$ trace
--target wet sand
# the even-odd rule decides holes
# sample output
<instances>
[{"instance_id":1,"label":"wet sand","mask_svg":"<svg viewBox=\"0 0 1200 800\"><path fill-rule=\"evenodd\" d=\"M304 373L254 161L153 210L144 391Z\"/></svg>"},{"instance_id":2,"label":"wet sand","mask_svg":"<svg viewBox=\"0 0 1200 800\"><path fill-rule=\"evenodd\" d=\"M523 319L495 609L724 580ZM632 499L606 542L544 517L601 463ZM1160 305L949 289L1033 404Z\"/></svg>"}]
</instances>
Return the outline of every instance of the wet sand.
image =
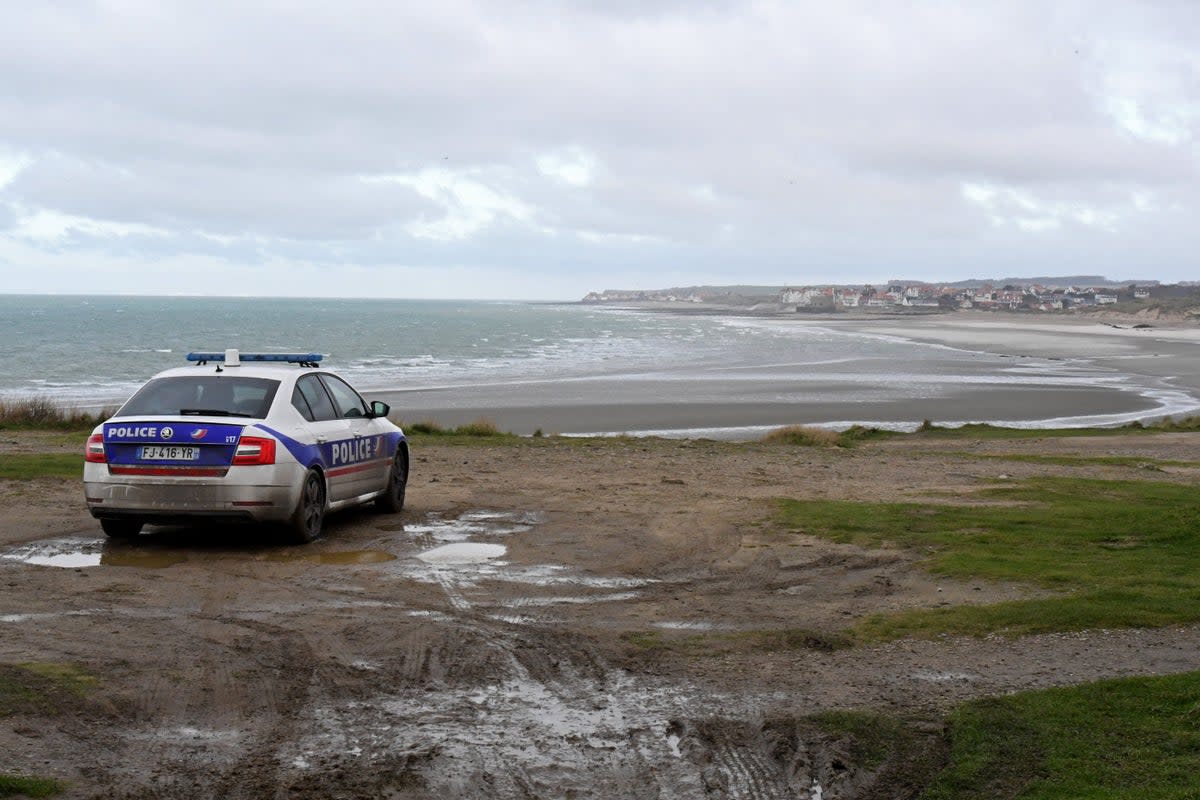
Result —
<instances>
[{"instance_id":1,"label":"wet sand","mask_svg":"<svg viewBox=\"0 0 1200 800\"><path fill-rule=\"evenodd\" d=\"M880 335L895 336L915 341L1023 358L1086 359L1100 365L1144 375L1170 378L1179 386L1200 390L1200 326L1154 322L1151 328L1133 328L1134 322L1107 323L1069 317L1020 317L1008 318L986 313L962 313L906 319L857 319L849 321L823 321L824 326Z\"/></svg>"},{"instance_id":2,"label":"wet sand","mask_svg":"<svg viewBox=\"0 0 1200 800\"><path fill-rule=\"evenodd\" d=\"M530 381L378 393L404 422L433 421L448 427L487 417L503 430L519 433L647 433L735 439L753 438L774 427L799 424L845 427L855 423L907 429L927 419L942 424L992 422L1025 427L1100 426L1200 413L1200 329L1194 327L1116 328L1106 324L1059 317L1007 317L970 313L906 318L768 318L762 324L810 327L936 345L949 349L942 374L928 373L928 361L914 366L911 374L901 365L861 359L849 368L798 363L735 366L565 380Z\"/></svg>"}]
</instances>

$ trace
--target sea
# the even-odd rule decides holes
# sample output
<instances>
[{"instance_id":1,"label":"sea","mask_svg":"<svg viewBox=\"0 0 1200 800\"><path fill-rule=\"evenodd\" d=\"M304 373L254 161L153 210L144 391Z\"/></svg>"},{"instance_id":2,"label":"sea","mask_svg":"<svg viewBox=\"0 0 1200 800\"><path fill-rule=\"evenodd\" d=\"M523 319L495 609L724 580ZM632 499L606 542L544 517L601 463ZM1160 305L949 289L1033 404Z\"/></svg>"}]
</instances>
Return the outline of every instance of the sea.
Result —
<instances>
[{"instance_id":1,"label":"sea","mask_svg":"<svg viewBox=\"0 0 1200 800\"><path fill-rule=\"evenodd\" d=\"M1105 386L1140 398L1140 408L1120 414L1079 414L1078 424L1115 423L1197 407L1197 398L1149 380L1078 361L1024 359L1019 364L1000 355L810 324L732 316L668 313L562 303L364 299L291 299L198 297L0 295L0 399L46 396L63 405L91 409L119 404L158 370L184 365L187 352L238 348L245 352L321 352L326 364L363 390L395 393L453 389L485 395L501 386L509 401L527 388L543 400L562 385L576 397L591 384L623 387L612 402L628 403L644 396L669 401L676 386L681 404L695 399L696 386L719 387L720 402L758 401L787 404L792 397L844 407L844 421L871 421L854 412L856 404L914 403L968 387L1041 387L1047 390ZM1034 416L1023 424L1064 424L1061 416ZM894 413L888 427L905 427L921 420Z\"/></svg>"}]
</instances>

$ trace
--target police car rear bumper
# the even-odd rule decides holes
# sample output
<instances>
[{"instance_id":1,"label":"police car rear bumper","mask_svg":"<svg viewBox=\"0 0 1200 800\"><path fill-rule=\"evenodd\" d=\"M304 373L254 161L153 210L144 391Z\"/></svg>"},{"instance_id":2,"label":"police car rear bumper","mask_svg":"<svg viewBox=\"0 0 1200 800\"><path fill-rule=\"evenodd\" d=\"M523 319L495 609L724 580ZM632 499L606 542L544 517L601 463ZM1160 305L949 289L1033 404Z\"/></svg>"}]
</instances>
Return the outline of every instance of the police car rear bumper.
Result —
<instances>
[{"instance_id":1,"label":"police car rear bumper","mask_svg":"<svg viewBox=\"0 0 1200 800\"><path fill-rule=\"evenodd\" d=\"M136 483L112 482L85 482L85 495L89 511L94 518L137 518L149 522L176 522L200 519L238 521L281 521L288 518L298 503L299 488L290 486L214 484L161 483L141 481Z\"/></svg>"}]
</instances>

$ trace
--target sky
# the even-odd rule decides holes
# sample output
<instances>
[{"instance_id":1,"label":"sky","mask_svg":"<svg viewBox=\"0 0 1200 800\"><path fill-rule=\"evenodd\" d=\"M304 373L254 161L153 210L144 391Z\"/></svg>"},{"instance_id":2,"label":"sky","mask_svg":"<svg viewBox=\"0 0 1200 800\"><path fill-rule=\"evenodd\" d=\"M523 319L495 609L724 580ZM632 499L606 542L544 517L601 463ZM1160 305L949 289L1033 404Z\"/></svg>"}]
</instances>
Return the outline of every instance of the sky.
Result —
<instances>
[{"instance_id":1,"label":"sky","mask_svg":"<svg viewBox=\"0 0 1200 800\"><path fill-rule=\"evenodd\" d=\"M1169 282L1200 279L1200 2L1167 0L743 2L732 0L441 0L430 3L293 0L283 1L46 0L3 4L0 15L0 292L577 299L590 290L712 284L793 285L1084 274Z\"/></svg>"}]
</instances>

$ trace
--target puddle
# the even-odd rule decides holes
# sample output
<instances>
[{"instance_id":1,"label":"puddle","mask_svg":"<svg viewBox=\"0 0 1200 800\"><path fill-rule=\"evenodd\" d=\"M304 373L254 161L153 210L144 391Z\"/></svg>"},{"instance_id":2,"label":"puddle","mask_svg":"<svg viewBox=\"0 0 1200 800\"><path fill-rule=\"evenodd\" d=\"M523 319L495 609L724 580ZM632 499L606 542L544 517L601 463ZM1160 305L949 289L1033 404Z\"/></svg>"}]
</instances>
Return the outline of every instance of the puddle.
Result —
<instances>
[{"instance_id":1,"label":"puddle","mask_svg":"<svg viewBox=\"0 0 1200 800\"><path fill-rule=\"evenodd\" d=\"M708 631L715 630L719 627L712 622L700 621L659 621L653 623L653 626L661 629L678 630Z\"/></svg>"},{"instance_id":2,"label":"puddle","mask_svg":"<svg viewBox=\"0 0 1200 800\"><path fill-rule=\"evenodd\" d=\"M102 562L104 540L51 539L20 546L1 554L0 558L27 564L65 568L79 568L99 566Z\"/></svg>"},{"instance_id":3,"label":"puddle","mask_svg":"<svg viewBox=\"0 0 1200 800\"><path fill-rule=\"evenodd\" d=\"M565 685L546 685L525 675L481 687L443 688L435 692L416 689L317 708L306 730L298 732L279 754L281 760L301 769L332 753L363 753L371 759L421 753L417 768L436 796L477 796L458 781L464 765L489 776L489 787L496 796L529 796L528 775L537 775L541 787L557 787L544 796L630 796L647 794L675 797L702 797L708 793L702 771L684 753L692 746L673 719L723 717L753 718L767 708L777 708L786 695L733 695L667 687L648 687L616 672L607 676L599 693ZM725 748L714 756L716 767L726 773L730 765L744 767L728 778L739 797L773 797L770 766L743 749L726 757ZM646 767L647 775L630 776L630 760ZM748 790L738 781L748 768L752 779Z\"/></svg>"},{"instance_id":4,"label":"puddle","mask_svg":"<svg viewBox=\"0 0 1200 800\"><path fill-rule=\"evenodd\" d=\"M936 683L955 682L969 682L977 679L981 676L967 673L949 672L919 671L912 674L911 678L918 680Z\"/></svg>"},{"instance_id":5,"label":"puddle","mask_svg":"<svg viewBox=\"0 0 1200 800\"><path fill-rule=\"evenodd\" d=\"M511 607L537 607L564 604L590 604L602 602L624 601L638 598L641 594L637 592L617 592L613 593L585 596L559 596L524 598L511 601L505 604Z\"/></svg>"},{"instance_id":6,"label":"puddle","mask_svg":"<svg viewBox=\"0 0 1200 800\"><path fill-rule=\"evenodd\" d=\"M333 551L316 552L302 549L283 549L254 552L169 548L155 547L151 538L144 545L136 542L113 542L106 539L85 540L64 538L45 540L20 546L0 554L1 559L33 565L78 569L100 566L110 566L160 569L187 562L207 562L238 559L255 561L294 562L340 566L381 563L398 559L395 554L379 550Z\"/></svg>"},{"instance_id":7,"label":"puddle","mask_svg":"<svg viewBox=\"0 0 1200 800\"><path fill-rule=\"evenodd\" d=\"M427 610L413 610L406 612L407 616L418 618L425 618L440 622L450 622L454 621L454 617L441 611Z\"/></svg>"},{"instance_id":8,"label":"puddle","mask_svg":"<svg viewBox=\"0 0 1200 800\"><path fill-rule=\"evenodd\" d=\"M666 736L667 746L672 756L677 759L681 759L683 756L680 746L682 739L677 733L671 732Z\"/></svg>"},{"instance_id":9,"label":"puddle","mask_svg":"<svg viewBox=\"0 0 1200 800\"><path fill-rule=\"evenodd\" d=\"M262 560L289 562L294 562L298 561L326 565L349 565L382 563L398 559L396 555L385 551L373 550L360 550L358 551L339 551L316 553L296 553L282 552L269 554Z\"/></svg>"},{"instance_id":10,"label":"puddle","mask_svg":"<svg viewBox=\"0 0 1200 800\"><path fill-rule=\"evenodd\" d=\"M90 616L99 612L92 610L80 610L60 612L26 613L20 613L0 615L0 623L20 623L38 620L43 620L61 617L80 616Z\"/></svg>"},{"instance_id":11,"label":"puddle","mask_svg":"<svg viewBox=\"0 0 1200 800\"><path fill-rule=\"evenodd\" d=\"M423 550L399 565L396 571L414 580L440 584L451 606L459 612L473 609L474 601L464 593L478 588L482 582L491 581L526 584L537 587L571 586L580 589L617 590L639 588L653 582L646 579L583 575L560 564L515 565L501 559L508 551L504 545L487 540L530 530L543 519L538 512L507 512L482 510L464 513L453 519L444 519L433 513L425 524L404 525L404 532L413 537L411 541ZM635 592L610 591L606 594L522 598L501 604L514 610L563 604L582 604L633 599L639 595ZM501 612L491 618L514 624L537 624L544 621L543 616Z\"/></svg>"},{"instance_id":12,"label":"puddle","mask_svg":"<svg viewBox=\"0 0 1200 800\"><path fill-rule=\"evenodd\" d=\"M126 735L133 739L169 742L176 746L195 746L222 745L231 746L236 744L243 736L242 731L231 729L214 729L182 726L171 728L163 728L133 732Z\"/></svg>"},{"instance_id":13,"label":"puddle","mask_svg":"<svg viewBox=\"0 0 1200 800\"><path fill-rule=\"evenodd\" d=\"M506 549L503 545L473 542L459 542L438 547L418 554L417 558L429 564L444 565L461 565L483 563L501 557L506 553Z\"/></svg>"},{"instance_id":14,"label":"puddle","mask_svg":"<svg viewBox=\"0 0 1200 800\"><path fill-rule=\"evenodd\" d=\"M481 510L464 513L455 518L444 518L437 514L430 514L424 523L402 525L402 531L413 539L431 544L437 542L462 542L475 537L501 537L529 531L542 519L541 513L533 512L512 512Z\"/></svg>"},{"instance_id":15,"label":"puddle","mask_svg":"<svg viewBox=\"0 0 1200 800\"><path fill-rule=\"evenodd\" d=\"M509 624L526 626L533 625L542 624L546 622L544 618L524 615L508 614L493 614L488 616L491 619Z\"/></svg>"},{"instance_id":16,"label":"puddle","mask_svg":"<svg viewBox=\"0 0 1200 800\"><path fill-rule=\"evenodd\" d=\"M507 570L496 579L532 584L538 586L571 585L602 589L639 588L660 581L649 579L585 575L573 571L564 565L545 564L526 567L518 567Z\"/></svg>"}]
</instances>

